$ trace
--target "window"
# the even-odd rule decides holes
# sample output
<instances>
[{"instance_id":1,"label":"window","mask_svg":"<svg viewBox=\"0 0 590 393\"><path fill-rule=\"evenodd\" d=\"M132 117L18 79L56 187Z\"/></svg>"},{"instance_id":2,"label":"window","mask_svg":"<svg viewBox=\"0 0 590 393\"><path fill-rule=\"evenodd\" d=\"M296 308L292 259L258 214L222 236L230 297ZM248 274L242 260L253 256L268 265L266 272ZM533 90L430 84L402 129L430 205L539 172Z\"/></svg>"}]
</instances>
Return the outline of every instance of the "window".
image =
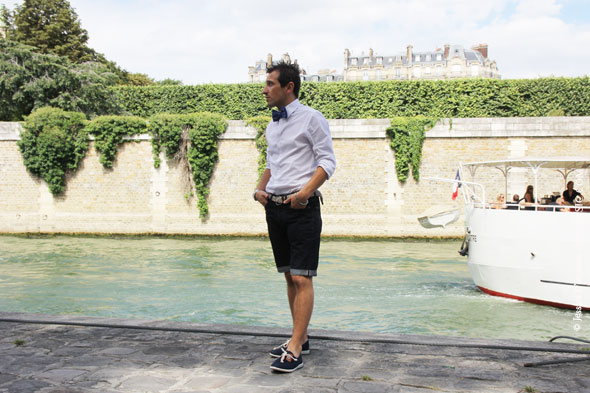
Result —
<instances>
[{"instance_id":1,"label":"window","mask_svg":"<svg viewBox=\"0 0 590 393\"><path fill-rule=\"evenodd\" d=\"M442 74L442 68L441 66L437 66L436 68L435 66L435 75L437 76L441 76Z\"/></svg>"},{"instance_id":2,"label":"window","mask_svg":"<svg viewBox=\"0 0 590 393\"><path fill-rule=\"evenodd\" d=\"M382 75L381 70L377 70L376 73L376 80L380 80L382 79Z\"/></svg>"},{"instance_id":3,"label":"window","mask_svg":"<svg viewBox=\"0 0 590 393\"><path fill-rule=\"evenodd\" d=\"M416 78L420 78L421 76L421 68L419 67L415 67L413 71L414 75Z\"/></svg>"},{"instance_id":4,"label":"window","mask_svg":"<svg viewBox=\"0 0 590 393\"><path fill-rule=\"evenodd\" d=\"M334 76L332 75L327 75L326 80L326 82L329 82L334 80Z\"/></svg>"},{"instance_id":5,"label":"window","mask_svg":"<svg viewBox=\"0 0 590 393\"><path fill-rule=\"evenodd\" d=\"M401 71L399 67L396 67L395 70L395 78L400 78L401 74Z\"/></svg>"},{"instance_id":6,"label":"window","mask_svg":"<svg viewBox=\"0 0 590 393\"><path fill-rule=\"evenodd\" d=\"M442 59L442 55L441 54L437 54L436 60L439 61L443 60Z\"/></svg>"},{"instance_id":7,"label":"window","mask_svg":"<svg viewBox=\"0 0 590 393\"><path fill-rule=\"evenodd\" d=\"M430 74L431 72L431 68L429 67L425 67L424 73L426 74Z\"/></svg>"},{"instance_id":8,"label":"window","mask_svg":"<svg viewBox=\"0 0 590 393\"><path fill-rule=\"evenodd\" d=\"M415 61L418 62L420 61L420 55L416 55L415 57Z\"/></svg>"},{"instance_id":9,"label":"window","mask_svg":"<svg viewBox=\"0 0 590 393\"><path fill-rule=\"evenodd\" d=\"M383 63L383 59L382 57L378 57L377 59L377 63L378 65L382 65Z\"/></svg>"},{"instance_id":10,"label":"window","mask_svg":"<svg viewBox=\"0 0 590 393\"><path fill-rule=\"evenodd\" d=\"M370 63L370 57L369 59L368 57L364 59L364 63L365 65L369 65Z\"/></svg>"},{"instance_id":11,"label":"window","mask_svg":"<svg viewBox=\"0 0 590 393\"><path fill-rule=\"evenodd\" d=\"M431 56L429 53L427 56L426 54L426 59L425 60L429 62L430 60L431 62Z\"/></svg>"},{"instance_id":12,"label":"window","mask_svg":"<svg viewBox=\"0 0 590 393\"><path fill-rule=\"evenodd\" d=\"M452 72L455 73L459 73L461 72L461 68L460 65L456 64L452 66Z\"/></svg>"},{"instance_id":13,"label":"window","mask_svg":"<svg viewBox=\"0 0 590 393\"><path fill-rule=\"evenodd\" d=\"M479 66L477 65L472 65L471 68L471 76L475 76L474 77L479 75Z\"/></svg>"},{"instance_id":14,"label":"window","mask_svg":"<svg viewBox=\"0 0 590 393\"><path fill-rule=\"evenodd\" d=\"M362 79L365 81L369 80L368 75L368 71L363 71L363 75Z\"/></svg>"},{"instance_id":15,"label":"window","mask_svg":"<svg viewBox=\"0 0 590 393\"><path fill-rule=\"evenodd\" d=\"M357 66L357 58L352 58L351 61L352 59L351 64L353 66Z\"/></svg>"}]
</instances>

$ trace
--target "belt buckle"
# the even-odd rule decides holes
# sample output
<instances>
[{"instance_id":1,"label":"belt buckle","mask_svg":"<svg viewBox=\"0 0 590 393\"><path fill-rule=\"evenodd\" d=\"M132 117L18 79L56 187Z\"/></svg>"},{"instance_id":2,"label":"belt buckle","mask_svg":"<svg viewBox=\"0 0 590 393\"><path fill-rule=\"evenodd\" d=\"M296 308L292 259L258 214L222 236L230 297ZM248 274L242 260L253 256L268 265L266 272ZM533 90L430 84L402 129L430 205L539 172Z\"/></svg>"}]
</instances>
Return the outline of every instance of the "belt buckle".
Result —
<instances>
[{"instance_id":1,"label":"belt buckle","mask_svg":"<svg viewBox=\"0 0 590 393\"><path fill-rule=\"evenodd\" d=\"M278 206L282 205L285 200L286 200L287 196L285 195L275 195L271 196L271 201L272 201Z\"/></svg>"}]
</instances>

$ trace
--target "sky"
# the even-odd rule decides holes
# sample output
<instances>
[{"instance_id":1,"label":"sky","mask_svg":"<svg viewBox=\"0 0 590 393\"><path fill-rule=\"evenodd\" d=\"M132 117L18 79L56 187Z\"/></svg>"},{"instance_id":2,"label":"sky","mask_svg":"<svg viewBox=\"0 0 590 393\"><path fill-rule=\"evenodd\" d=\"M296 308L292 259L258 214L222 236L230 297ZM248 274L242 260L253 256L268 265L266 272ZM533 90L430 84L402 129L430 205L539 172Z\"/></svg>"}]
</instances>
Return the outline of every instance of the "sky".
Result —
<instances>
[{"instance_id":1,"label":"sky","mask_svg":"<svg viewBox=\"0 0 590 393\"><path fill-rule=\"evenodd\" d=\"M447 44L469 47L485 42L489 47L489 58L496 61L503 79L590 75L590 0L302 0L290 2L248 0L167 0L69 0L90 37L88 45L130 72L144 73L157 80L169 78L180 80L186 85L209 83L239 83L248 81L248 68L271 53L275 59L288 52L311 75L321 69L328 69L343 73L344 51L347 47L353 56L365 54L372 48L375 54L386 56L402 53L410 43L416 52L435 50ZM13 4L3 2L12 10Z\"/></svg>"}]
</instances>

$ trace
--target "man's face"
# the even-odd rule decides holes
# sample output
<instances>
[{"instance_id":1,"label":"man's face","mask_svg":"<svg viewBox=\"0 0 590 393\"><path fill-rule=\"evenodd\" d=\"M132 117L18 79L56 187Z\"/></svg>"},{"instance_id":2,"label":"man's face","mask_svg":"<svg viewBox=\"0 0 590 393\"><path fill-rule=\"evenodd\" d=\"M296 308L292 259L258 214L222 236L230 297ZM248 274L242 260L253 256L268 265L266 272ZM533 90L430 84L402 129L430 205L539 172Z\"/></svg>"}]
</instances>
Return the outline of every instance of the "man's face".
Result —
<instances>
[{"instance_id":1,"label":"man's face","mask_svg":"<svg viewBox=\"0 0 590 393\"><path fill-rule=\"evenodd\" d=\"M266 84L262 92L266 99L268 108L272 108L276 106L277 108L282 109L285 105L287 97L287 94L292 83L288 83L285 87L281 87L278 79L279 75L279 71L275 70L267 75Z\"/></svg>"}]
</instances>

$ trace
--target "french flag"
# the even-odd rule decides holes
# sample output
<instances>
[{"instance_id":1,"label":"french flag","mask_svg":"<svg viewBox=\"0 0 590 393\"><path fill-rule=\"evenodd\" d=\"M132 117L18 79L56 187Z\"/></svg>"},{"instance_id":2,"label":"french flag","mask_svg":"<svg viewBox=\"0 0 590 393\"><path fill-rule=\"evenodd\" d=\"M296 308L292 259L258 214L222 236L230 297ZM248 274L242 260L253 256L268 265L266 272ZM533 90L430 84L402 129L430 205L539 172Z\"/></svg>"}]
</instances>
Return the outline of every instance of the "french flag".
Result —
<instances>
[{"instance_id":1,"label":"french flag","mask_svg":"<svg viewBox=\"0 0 590 393\"><path fill-rule=\"evenodd\" d=\"M459 168L456 173L455 181L453 185L453 189L452 200L456 200L456 197L457 199L459 189L461 186L460 179L461 181L459 170Z\"/></svg>"}]
</instances>

